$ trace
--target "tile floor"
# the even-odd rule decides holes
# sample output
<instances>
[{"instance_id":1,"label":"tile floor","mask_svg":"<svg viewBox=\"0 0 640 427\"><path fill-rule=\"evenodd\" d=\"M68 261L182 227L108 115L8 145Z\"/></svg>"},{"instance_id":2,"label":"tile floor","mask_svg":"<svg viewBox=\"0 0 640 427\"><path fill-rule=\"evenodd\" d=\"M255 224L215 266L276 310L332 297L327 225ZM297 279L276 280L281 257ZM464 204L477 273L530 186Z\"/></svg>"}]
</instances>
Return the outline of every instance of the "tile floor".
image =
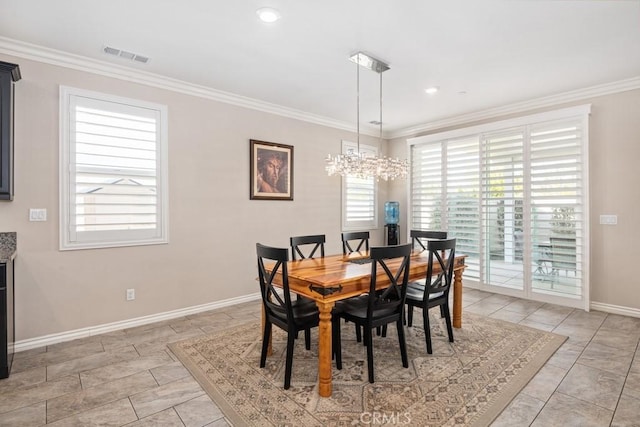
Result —
<instances>
[{"instance_id":1,"label":"tile floor","mask_svg":"<svg viewBox=\"0 0 640 427\"><path fill-rule=\"evenodd\" d=\"M231 307L27 351L16 354L10 378L0 381L0 426L37 426L47 424L58 426L228 426L222 413L166 347L168 343L230 327L260 316L260 303L256 301ZM494 426L640 426L640 319L597 312L587 312L473 290L465 290L463 300L465 310L562 334L570 337L492 425Z\"/></svg>"}]
</instances>

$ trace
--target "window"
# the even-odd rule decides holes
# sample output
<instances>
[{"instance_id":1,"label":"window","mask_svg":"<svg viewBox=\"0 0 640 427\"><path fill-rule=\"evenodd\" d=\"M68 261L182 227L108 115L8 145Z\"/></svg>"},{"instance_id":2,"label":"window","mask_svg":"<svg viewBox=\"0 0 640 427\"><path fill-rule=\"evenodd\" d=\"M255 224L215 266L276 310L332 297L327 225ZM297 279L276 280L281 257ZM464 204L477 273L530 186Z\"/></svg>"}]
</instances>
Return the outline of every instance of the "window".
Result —
<instances>
[{"instance_id":1,"label":"window","mask_svg":"<svg viewBox=\"0 0 640 427\"><path fill-rule=\"evenodd\" d=\"M375 178L361 178L354 176L347 176L342 178L342 196L343 214L342 227L343 231L362 230L377 228L377 184ZM357 144L352 142L342 141L342 152L346 154L357 151ZM364 146L360 144L360 153L369 156L377 156L377 151L376 147L370 146Z\"/></svg>"},{"instance_id":2,"label":"window","mask_svg":"<svg viewBox=\"0 0 640 427\"><path fill-rule=\"evenodd\" d=\"M60 172L61 194L60 217L60 250L167 243L167 110L165 106L66 87L61 87L61 141Z\"/></svg>"},{"instance_id":3,"label":"window","mask_svg":"<svg viewBox=\"0 0 640 427\"><path fill-rule=\"evenodd\" d=\"M458 239L457 251L468 255L465 279L489 290L588 309L588 169L588 121L589 105L556 111L410 139L412 168L411 181L411 226L416 229L447 230L451 236Z\"/></svg>"}]
</instances>

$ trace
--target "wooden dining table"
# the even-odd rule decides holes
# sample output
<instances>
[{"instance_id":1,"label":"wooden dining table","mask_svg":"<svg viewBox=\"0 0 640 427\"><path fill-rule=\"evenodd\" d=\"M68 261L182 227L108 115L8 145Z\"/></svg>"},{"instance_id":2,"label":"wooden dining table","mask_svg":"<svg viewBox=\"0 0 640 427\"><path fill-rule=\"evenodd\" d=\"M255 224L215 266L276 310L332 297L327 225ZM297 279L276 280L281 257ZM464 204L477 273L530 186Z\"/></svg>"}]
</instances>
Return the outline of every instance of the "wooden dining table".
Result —
<instances>
[{"instance_id":1,"label":"wooden dining table","mask_svg":"<svg viewBox=\"0 0 640 427\"><path fill-rule=\"evenodd\" d=\"M289 261L287 265L290 291L316 301L319 311L318 359L319 396L328 397L332 395L332 354L331 313L335 302L365 293L369 291L371 278L371 267L368 250L345 255L333 255L317 258ZM453 302L453 314L452 323L455 328L460 328L462 323L462 274L464 270L466 255L456 255L454 265ZM428 250L415 251L411 254L409 279L412 281L425 280L428 258ZM384 272L377 276L377 287L382 289L389 285L389 280ZM273 284L282 285L282 277L275 276ZM440 273L439 266L434 263L434 274ZM273 267L265 266L268 271Z\"/></svg>"}]
</instances>

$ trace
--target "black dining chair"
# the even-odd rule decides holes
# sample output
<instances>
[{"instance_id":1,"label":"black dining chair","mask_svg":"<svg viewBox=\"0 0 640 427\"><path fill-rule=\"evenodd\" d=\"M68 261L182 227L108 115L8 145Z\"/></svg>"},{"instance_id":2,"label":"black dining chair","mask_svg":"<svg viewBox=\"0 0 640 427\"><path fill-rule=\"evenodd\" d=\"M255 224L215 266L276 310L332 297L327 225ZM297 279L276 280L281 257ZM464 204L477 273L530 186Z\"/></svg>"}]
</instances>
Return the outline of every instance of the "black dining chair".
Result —
<instances>
[{"instance_id":1,"label":"black dining chair","mask_svg":"<svg viewBox=\"0 0 640 427\"><path fill-rule=\"evenodd\" d=\"M372 247L370 251L371 263L371 275L369 292L363 305L359 302L353 303L349 300L336 303L335 317L342 318L355 323L358 328L362 327L364 331L364 338L367 349L368 377L370 383L374 383L373 335L372 330L394 322L396 323L402 362L404 368L408 368L408 359L403 325L404 309L409 273L411 254L411 244L397 246L379 247ZM332 323L332 335L336 355L340 355L341 349L340 324L337 320ZM383 271L389 281L389 286L384 289L377 290L379 271Z\"/></svg>"},{"instance_id":2,"label":"black dining chair","mask_svg":"<svg viewBox=\"0 0 640 427\"><path fill-rule=\"evenodd\" d=\"M448 234L447 231L416 230L410 230L410 236L412 244L412 249L417 249L426 250L426 243L430 240L438 240L447 239Z\"/></svg>"},{"instance_id":3,"label":"black dining chair","mask_svg":"<svg viewBox=\"0 0 640 427\"><path fill-rule=\"evenodd\" d=\"M326 239L325 235L305 235L303 236L296 236L290 237L290 243L292 260L303 259L311 259L318 256L323 258L325 255L324 246ZM297 295L296 298L300 303L306 303L315 304L314 302L307 298ZM307 349L309 349L308 344L310 340L310 330L305 330L305 343L307 343Z\"/></svg>"},{"instance_id":4,"label":"black dining chair","mask_svg":"<svg viewBox=\"0 0 640 427\"><path fill-rule=\"evenodd\" d=\"M353 252L364 250L369 250L369 243L370 233L367 231L360 232L343 232L341 235L343 251L343 255L347 255Z\"/></svg>"},{"instance_id":5,"label":"black dining chair","mask_svg":"<svg viewBox=\"0 0 640 427\"><path fill-rule=\"evenodd\" d=\"M292 301L289 289L287 262L289 257L287 248L274 248L257 243L256 247L258 267L258 275L264 312L264 325L262 349L260 361L260 368L265 367L269 341L273 324L287 332L287 339L284 388L290 389L294 344L298 332L303 330L308 331L319 324L319 312L316 305L307 303L306 300ZM280 274L282 278L282 292L278 292L272 280ZM265 268L265 260L276 262L269 273ZM306 350L310 349L309 335L305 333L305 340Z\"/></svg>"},{"instance_id":6,"label":"black dining chair","mask_svg":"<svg viewBox=\"0 0 640 427\"><path fill-rule=\"evenodd\" d=\"M290 244L293 260L300 259L313 258L317 256L325 257L324 246L326 239L325 235L307 235L305 236L296 236L290 237Z\"/></svg>"},{"instance_id":7,"label":"black dining chair","mask_svg":"<svg viewBox=\"0 0 640 427\"><path fill-rule=\"evenodd\" d=\"M453 271L455 256L456 239L448 239L446 240L431 240L427 242L428 258L425 285L416 286L413 282L407 286L406 300L408 315L408 326L412 326L412 317L413 307L418 307L422 309L427 353L432 355L432 345L428 310L433 307L440 306L441 314L445 319L450 343L454 341L449 304L449 293L453 278ZM434 262L440 271L434 276Z\"/></svg>"}]
</instances>

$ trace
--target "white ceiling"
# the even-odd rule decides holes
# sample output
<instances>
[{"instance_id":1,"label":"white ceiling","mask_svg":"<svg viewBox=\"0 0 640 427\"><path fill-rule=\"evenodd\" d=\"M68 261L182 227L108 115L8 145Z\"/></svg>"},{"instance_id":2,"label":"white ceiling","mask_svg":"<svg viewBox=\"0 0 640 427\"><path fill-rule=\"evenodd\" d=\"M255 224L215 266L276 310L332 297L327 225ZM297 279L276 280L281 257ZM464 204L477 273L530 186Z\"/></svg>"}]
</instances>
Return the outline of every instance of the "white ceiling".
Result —
<instances>
[{"instance_id":1,"label":"white ceiling","mask_svg":"<svg viewBox=\"0 0 640 427\"><path fill-rule=\"evenodd\" d=\"M339 0L229 0L225 1L205 0L0 0L0 36L165 76L346 123L356 122L356 67L347 57L360 49L390 64L391 69L383 74L384 96L383 119L385 131L396 131L452 117L640 76L640 1L525 1ZM361 124L379 118L378 75L363 69L361 73ZM150 57L146 66L102 53L105 45ZM255 11L264 6L276 7L283 17L276 24L259 23ZM436 85L441 91L430 97L423 90Z\"/></svg>"}]
</instances>

